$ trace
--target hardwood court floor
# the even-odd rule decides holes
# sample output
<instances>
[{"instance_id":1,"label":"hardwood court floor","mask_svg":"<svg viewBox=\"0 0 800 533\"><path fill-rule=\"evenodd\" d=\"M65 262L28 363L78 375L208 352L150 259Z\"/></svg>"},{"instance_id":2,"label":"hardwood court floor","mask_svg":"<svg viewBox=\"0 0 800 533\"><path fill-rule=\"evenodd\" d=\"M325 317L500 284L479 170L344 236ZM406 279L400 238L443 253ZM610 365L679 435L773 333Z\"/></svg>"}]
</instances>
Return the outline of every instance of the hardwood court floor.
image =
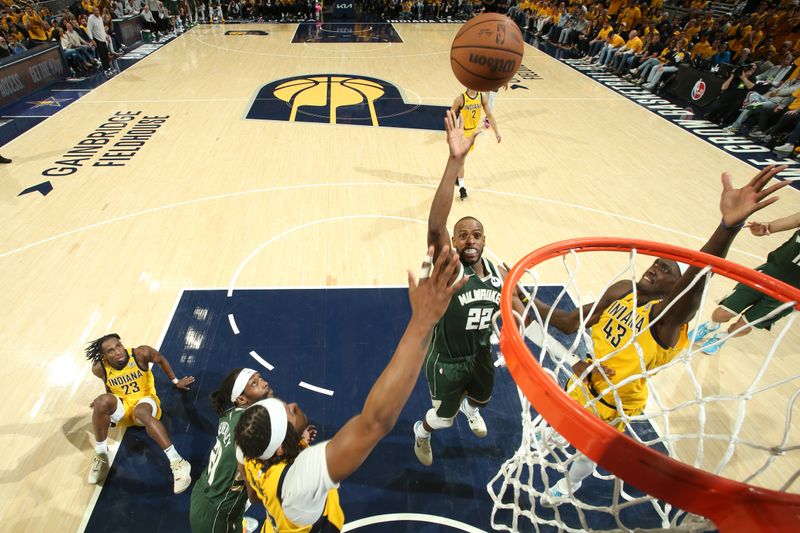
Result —
<instances>
[{"instance_id":1,"label":"hardwood court floor","mask_svg":"<svg viewBox=\"0 0 800 533\"><path fill-rule=\"evenodd\" d=\"M196 27L3 148L15 162L0 169L0 292L0 358L4 363L0 386L7 399L0 407L0 529L72 531L78 527L95 490L84 481L93 451L89 402L103 390L81 353L87 341L114 330L131 344L157 344L180 290L199 287L364 286L403 284L406 268L416 266L425 248L425 219L448 152L441 131L244 119L260 87L277 80L311 74L349 74L381 79L401 89L408 103L448 106L462 89L449 71L448 50L458 25L396 25L404 43L354 44L290 44L295 25L252 25L270 32L268 36L224 36L225 27ZM484 221L490 252L510 264L541 244L576 236L611 235L644 238L698 248L718 223L719 173L727 169L741 185L755 170L528 46L523 64L541 77L498 96L495 112L504 139L498 144L485 133L466 164L470 201L454 204L451 221L469 213ZM95 167L99 154L83 161L71 175L49 177L54 189L47 195L17 193L46 180L44 170L70 166L56 163L83 140L114 116L128 112L167 118L123 166ZM701 379L719 386L751 367L750 352L763 353L771 335L758 332L728 346L720 357L696 360ZM753 267L789 235L755 238L743 232L729 257ZM757 219L772 219L798 211L797 190L784 189L781 201ZM800 345L795 331L785 341L778 368L788 372ZM598 272L597 291L618 263L606 258L588 263ZM722 283L715 297L731 286Z\"/></svg>"}]
</instances>

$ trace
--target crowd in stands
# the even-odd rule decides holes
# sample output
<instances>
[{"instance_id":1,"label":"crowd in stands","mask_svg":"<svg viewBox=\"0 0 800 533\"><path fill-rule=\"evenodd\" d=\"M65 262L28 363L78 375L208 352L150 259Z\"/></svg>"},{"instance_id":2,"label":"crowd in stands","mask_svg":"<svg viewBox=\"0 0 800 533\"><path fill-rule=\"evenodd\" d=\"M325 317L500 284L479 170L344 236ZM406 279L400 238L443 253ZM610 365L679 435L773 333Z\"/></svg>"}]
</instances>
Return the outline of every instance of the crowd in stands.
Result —
<instances>
[{"instance_id":1,"label":"crowd in stands","mask_svg":"<svg viewBox=\"0 0 800 533\"><path fill-rule=\"evenodd\" d=\"M708 119L738 134L747 134L781 153L794 151L800 140L800 10L797 0L783 0L771 3L762 2L749 12L734 13L732 9L712 10L707 0L688 0L665 9L662 0L620 0L559 2L544 0L519 0L508 9L507 14L532 36L582 57L585 63L625 78L655 93L674 80L674 74L684 65L711 72L724 80L720 96L701 113Z\"/></svg>"},{"instance_id":2,"label":"crowd in stands","mask_svg":"<svg viewBox=\"0 0 800 533\"><path fill-rule=\"evenodd\" d=\"M107 76L113 76L116 72L112 61L122 54L125 46L117 40L111 19L141 13L150 12L151 23L145 22L156 34L171 32L173 27L173 17L167 10L161 0L76 0L61 12L53 13L47 5L17 4L9 0L2 0L4 6L0 10L0 59L23 53L28 50L47 43L59 43L63 49L73 75L87 75L102 68Z\"/></svg>"}]
</instances>

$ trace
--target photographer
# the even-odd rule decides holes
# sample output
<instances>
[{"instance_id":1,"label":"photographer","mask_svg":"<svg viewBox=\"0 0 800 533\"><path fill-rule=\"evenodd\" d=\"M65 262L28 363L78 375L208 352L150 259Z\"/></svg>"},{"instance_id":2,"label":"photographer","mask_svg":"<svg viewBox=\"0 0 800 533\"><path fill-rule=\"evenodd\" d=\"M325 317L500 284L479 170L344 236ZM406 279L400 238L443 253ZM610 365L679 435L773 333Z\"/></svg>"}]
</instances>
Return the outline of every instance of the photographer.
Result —
<instances>
[{"instance_id":1,"label":"photographer","mask_svg":"<svg viewBox=\"0 0 800 533\"><path fill-rule=\"evenodd\" d=\"M754 75L756 70L755 64L748 64L736 67L726 80L721 87L722 92L717 98L709 107L705 115L705 119L716 123L722 125L732 121L733 117L741 107L746 95L755 85L755 79Z\"/></svg>"}]
</instances>

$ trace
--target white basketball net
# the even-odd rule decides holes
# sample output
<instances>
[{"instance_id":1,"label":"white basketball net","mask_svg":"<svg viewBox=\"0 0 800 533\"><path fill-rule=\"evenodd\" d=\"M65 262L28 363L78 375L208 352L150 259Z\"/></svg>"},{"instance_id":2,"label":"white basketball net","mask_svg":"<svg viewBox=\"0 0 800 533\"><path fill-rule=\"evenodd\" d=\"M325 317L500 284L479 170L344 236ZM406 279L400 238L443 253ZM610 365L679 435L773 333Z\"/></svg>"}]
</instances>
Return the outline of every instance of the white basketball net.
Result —
<instances>
[{"instance_id":1,"label":"white basketball net","mask_svg":"<svg viewBox=\"0 0 800 533\"><path fill-rule=\"evenodd\" d=\"M706 278L699 309L690 325L690 347L659 368L647 371L636 336L616 350L594 360L584 376L622 351L633 343L640 356L642 371L621 381L617 386L645 376L650 391L646 410L638 416L625 416L615 389L616 406L628 434L649 447L657 447L672 458L725 477L784 491L789 490L800 472L800 432L791 429L792 413L800 391L797 359L778 352L782 341L789 333L799 313L795 311L774 325L768 336L771 345L763 347L756 363L745 362L723 350L712 358L700 351L702 343L692 344L696 326L708 320L716 305L709 294L712 278L717 290L732 291L734 283L723 276L711 276L710 267L703 269L684 293ZM685 512L645 494L601 468L597 468L576 492L566 474L576 461L587 461L538 415L518 388L521 403L522 437L518 451L504 463L486 488L493 500L492 526L499 531L550 531L633 530L640 531L670 529L700 531L716 529L709 520ZM532 302L547 287L539 283L538 267L527 271L519 285L531 287L526 314L536 318L523 335L542 349L532 351L539 364L563 387L567 377L574 377L571 366L591 350L591 339L584 328L588 316L581 316L579 334L560 342L548 316L540 316ZM572 251L559 259L568 278L552 305L572 299L577 309L598 298L582 299L578 280L579 254ZM601 295L618 279L638 280L636 249L628 253L628 265L595 294ZM558 505L542 505L542 494L564 478L569 491ZM752 324L756 325L793 306L788 302ZM583 379L574 379L569 388L580 387L588 394ZM724 368L717 376L706 369L712 363ZM735 381L741 385L733 392L727 381ZM722 343L738 333L738 329L722 337ZM748 369L739 377L736 369L746 365ZM770 432L759 430L759 423L770 426ZM495 319L495 333L499 336L498 315ZM721 374L724 384L707 382L718 379ZM634 308L640 304L634 289ZM657 323L668 309L649 323ZM586 407L596 409L597 398ZM728 331L725 324L717 333Z\"/></svg>"}]
</instances>

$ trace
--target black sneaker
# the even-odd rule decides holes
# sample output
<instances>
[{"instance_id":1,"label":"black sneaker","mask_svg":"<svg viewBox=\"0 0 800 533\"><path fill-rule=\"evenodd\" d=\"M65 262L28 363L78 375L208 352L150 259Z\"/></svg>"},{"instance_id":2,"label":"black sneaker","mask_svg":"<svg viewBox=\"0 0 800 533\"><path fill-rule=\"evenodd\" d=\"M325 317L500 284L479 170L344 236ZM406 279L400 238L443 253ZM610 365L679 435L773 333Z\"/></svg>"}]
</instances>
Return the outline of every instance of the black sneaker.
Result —
<instances>
[{"instance_id":1,"label":"black sneaker","mask_svg":"<svg viewBox=\"0 0 800 533\"><path fill-rule=\"evenodd\" d=\"M4 157L0 155L0 164L7 164L12 162L12 160Z\"/></svg>"},{"instance_id":2,"label":"black sneaker","mask_svg":"<svg viewBox=\"0 0 800 533\"><path fill-rule=\"evenodd\" d=\"M460 200L462 201L466 200L468 196L465 187L460 187L459 190Z\"/></svg>"}]
</instances>

